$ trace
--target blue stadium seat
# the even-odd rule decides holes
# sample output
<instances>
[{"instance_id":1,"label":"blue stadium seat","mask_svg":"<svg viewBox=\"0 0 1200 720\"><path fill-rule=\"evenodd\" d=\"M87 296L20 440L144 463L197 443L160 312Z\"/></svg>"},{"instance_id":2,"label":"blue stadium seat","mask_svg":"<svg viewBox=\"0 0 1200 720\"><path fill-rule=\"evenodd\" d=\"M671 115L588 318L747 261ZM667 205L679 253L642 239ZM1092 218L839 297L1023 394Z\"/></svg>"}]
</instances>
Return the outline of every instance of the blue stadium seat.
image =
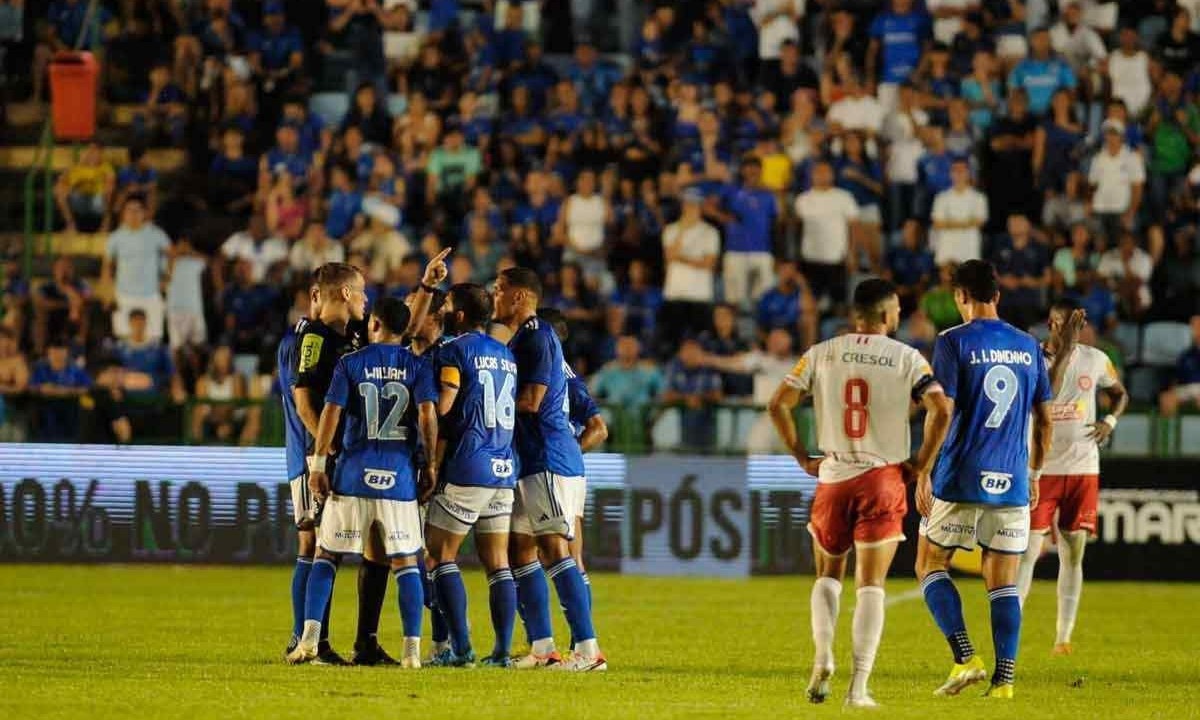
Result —
<instances>
[{"instance_id":1,"label":"blue stadium seat","mask_svg":"<svg viewBox=\"0 0 1200 720\"><path fill-rule=\"evenodd\" d=\"M1133 401L1140 403L1157 403L1157 397L1161 387L1160 373L1157 369L1145 366L1128 369L1126 378L1127 388Z\"/></svg>"},{"instance_id":2,"label":"blue stadium seat","mask_svg":"<svg viewBox=\"0 0 1200 720\"><path fill-rule=\"evenodd\" d=\"M1134 323L1122 322L1117 325L1113 334L1113 338L1121 347L1125 354L1128 363L1136 364L1141 362L1141 327Z\"/></svg>"},{"instance_id":3,"label":"blue stadium seat","mask_svg":"<svg viewBox=\"0 0 1200 720\"><path fill-rule=\"evenodd\" d=\"M1141 362L1151 366L1164 367L1174 367L1181 354L1191 346L1191 334L1188 324L1173 322L1155 322L1146 326L1142 344Z\"/></svg>"}]
</instances>

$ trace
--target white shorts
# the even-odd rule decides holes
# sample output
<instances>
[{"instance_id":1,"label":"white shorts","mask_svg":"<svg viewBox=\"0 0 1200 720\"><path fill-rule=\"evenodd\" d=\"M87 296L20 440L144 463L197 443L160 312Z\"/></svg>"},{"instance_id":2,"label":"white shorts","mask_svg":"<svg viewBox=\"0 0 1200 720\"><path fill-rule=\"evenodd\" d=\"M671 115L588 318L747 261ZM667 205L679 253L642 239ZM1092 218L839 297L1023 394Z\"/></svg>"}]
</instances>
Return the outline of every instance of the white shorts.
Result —
<instances>
[{"instance_id":1,"label":"white shorts","mask_svg":"<svg viewBox=\"0 0 1200 720\"><path fill-rule=\"evenodd\" d=\"M1181 402L1194 401L1200 402L1200 383L1192 383L1188 384L1178 385L1174 388L1175 397Z\"/></svg>"},{"instance_id":2,"label":"white shorts","mask_svg":"<svg viewBox=\"0 0 1200 720\"><path fill-rule=\"evenodd\" d=\"M185 311L167 310L168 341L171 350L177 350L185 345L204 346L207 342L207 329L204 314Z\"/></svg>"},{"instance_id":3,"label":"white shorts","mask_svg":"<svg viewBox=\"0 0 1200 720\"><path fill-rule=\"evenodd\" d=\"M163 337L163 329L165 309L165 303L161 296L138 297L116 292L115 297L116 303L111 318L113 335L119 338L126 338L130 335L129 322L129 313L137 308L146 313L147 327L147 336L151 339L157 341Z\"/></svg>"},{"instance_id":4,"label":"white shorts","mask_svg":"<svg viewBox=\"0 0 1200 720\"><path fill-rule=\"evenodd\" d=\"M473 527L477 534L509 533L510 529L514 493L511 488L461 486L450 483L444 483L428 504L427 524L457 535L466 535Z\"/></svg>"},{"instance_id":5,"label":"white shorts","mask_svg":"<svg viewBox=\"0 0 1200 720\"><path fill-rule=\"evenodd\" d=\"M376 523L380 525L386 554L390 557L414 555L424 546L417 500L405 501L333 495L325 502L318 532L318 546L328 552L338 554L348 553L362 554L369 534Z\"/></svg>"},{"instance_id":6,"label":"white shorts","mask_svg":"<svg viewBox=\"0 0 1200 720\"><path fill-rule=\"evenodd\" d=\"M563 535L569 540L574 538L575 518L583 515L586 501L586 479L582 477L566 477L547 472L521 478L517 484L512 515L511 532L526 535Z\"/></svg>"},{"instance_id":7,"label":"white shorts","mask_svg":"<svg viewBox=\"0 0 1200 720\"><path fill-rule=\"evenodd\" d=\"M311 529L311 522L314 518L315 505L307 484L307 476L305 472L289 481L290 486L294 521L297 528L306 525L305 529Z\"/></svg>"},{"instance_id":8,"label":"white shorts","mask_svg":"<svg viewBox=\"0 0 1200 720\"><path fill-rule=\"evenodd\" d=\"M1030 530L1030 510L1028 506L1009 507L978 504L948 502L935 498L930 516L922 519L918 533L939 547L972 550L977 543L985 549L1004 554L1023 554L1027 548Z\"/></svg>"},{"instance_id":9,"label":"white shorts","mask_svg":"<svg viewBox=\"0 0 1200 720\"><path fill-rule=\"evenodd\" d=\"M879 204L859 205L859 210L858 221L863 224L877 226L882 224L882 216Z\"/></svg>"}]
</instances>

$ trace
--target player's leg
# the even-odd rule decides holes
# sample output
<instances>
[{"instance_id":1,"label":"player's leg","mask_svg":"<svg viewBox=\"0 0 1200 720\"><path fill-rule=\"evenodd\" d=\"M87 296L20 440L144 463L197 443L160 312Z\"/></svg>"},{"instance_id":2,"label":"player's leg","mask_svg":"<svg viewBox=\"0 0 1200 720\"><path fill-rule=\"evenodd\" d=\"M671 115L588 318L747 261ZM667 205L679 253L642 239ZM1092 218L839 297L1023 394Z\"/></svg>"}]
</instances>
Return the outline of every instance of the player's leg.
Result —
<instances>
[{"instance_id":1,"label":"player's leg","mask_svg":"<svg viewBox=\"0 0 1200 720\"><path fill-rule=\"evenodd\" d=\"M573 537L576 517L582 513L586 496L586 481L581 477L566 477L546 473L543 493L538 493L539 504L532 506L539 519L534 525L539 555L548 575L553 582L560 601L565 608L566 617L576 644L571 658L559 667L579 671L601 671L607 669L606 659L601 652L594 628L591 610L581 572L571 555L569 541Z\"/></svg>"},{"instance_id":2,"label":"player's leg","mask_svg":"<svg viewBox=\"0 0 1200 720\"><path fill-rule=\"evenodd\" d=\"M304 626L297 647L286 657L289 663L298 664L316 660L318 656L318 646L321 641L322 629L328 610L341 554L318 549L308 580L306 592Z\"/></svg>"},{"instance_id":3,"label":"player's leg","mask_svg":"<svg viewBox=\"0 0 1200 720\"><path fill-rule=\"evenodd\" d=\"M474 662L474 654L471 646L467 615L467 599L465 587L457 561L458 552L471 524L464 523L446 511L436 497L430 507L425 531L427 554L433 564L431 575L440 608L448 627L451 650L442 656L435 656L431 663L437 665L460 665Z\"/></svg>"},{"instance_id":4,"label":"player's leg","mask_svg":"<svg viewBox=\"0 0 1200 720\"><path fill-rule=\"evenodd\" d=\"M1040 484L1039 504L1032 509L1030 517L1030 532L1028 549L1021 557L1017 581L1019 600L1023 608L1031 586L1035 567L1040 557L1046 535L1050 530L1061 499L1065 478L1060 476L1042 476Z\"/></svg>"},{"instance_id":5,"label":"player's leg","mask_svg":"<svg viewBox=\"0 0 1200 720\"><path fill-rule=\"evenodd\" d=\"M371 527L365 539L364 551L357 578L358 602L358 618L352 663L358 665L394 665L398 662L387 654L379 644L378 639L379 624L389 582L389 561L384 545L381 527L377 521Z\"/></svg>"},{"instance_id":6,"label":"player's leg","mask_svg":"<svg viewBox=\"0 0 1200 720\"><path fill-rule=\"evenodd\" d=\"M517 608L517 591L514 577L509 565L508 549L509 539L509 522L506 516L502 522L495 522L498 518L483 520L477 525L475 537L478 556L487 574L489 589L489 605L495 639L491 655L484 660L484 664L505 667L511 665L512 638Z\"/></svg>"},{"instance_id":7,"label":"player's leg","mask_svg":"<svg viewBox=\"0 0 1200 720\"><path fill-rule=\"evenodd\" d=\"M422 538L420 510L416 501L406 501L379 499L370 501L374 509L376 523L381 531L381 545L397 585L398 602L404 638L400 664L406 668L417 668L421 667L420 654L420 639L422 627L424 600L421 568L418 557L421 548Z\"/></svg>"},{"instance_id":8,"label":"player's leg","mask_svg":"<svg viewBox=\"0 0 1200 720\"><path fill-rule=\"evenodd\" d=\"M854 495L856 521L854 525L856 598L852 627L853 669L846 704L853 707L877 707L867 688L883 632L885 612L885 581L899 543L904 540L903 521L907 511L906 489L899 467L885 467L871 472L853 481L861 486Z\"/></svg>"},{"instance_id":9,"label":"player's leg","mask_svg":"<svg viewBox=\"0 0 1200 720\"><path fill-rule=\"evenodd\" d=\"M1082 563L1089 533L1095 530L1098 505L1099 478L1096 474L1068 478L1059 518L1060 541L1057 547L1060 561L1057 588L1057 612L1055 654L1071 654L1071 637L1075 624L1083 583Z\"/></svg>"},{"instance_id":10,"label":"player's leg","mask_svg":"<svg viewBox=\"0 0 1200 720\"><path fill-rule=\"evenodd\" d=\"M988 693L990 697L1011 698L1020 636L1022 613L1016 582L1021 558L1028 546L1030 519L1028 506L990 508L982 511L977 526L979 543L983 548L982 572L989 596L992 633L995 651L996 664Z\"/></svg>"},{"instance_id":11,"label":"player's leg","mask_svg":"<svg viewBox=\"0 0 1200 720\"><path fill-rule=\"evenodd\" d=\"M291 638L285 652L285 656L294 649L303 630L305 605L305 596L308 580L313 564L316 547L316 535L312 529L297 529L298 550L291 583L291 598L293 614L293 624Z\"/></svg>"},{"instance_id":12,"label":"player's leg","mask_svg":"<svg viewBox=\"0 0 1200 720\"><path fill-rule=\"evenodd\" d=\"M582 575L587 592L589 610L592 606L592 590L589 577L584 564L583 555L583 515L575 518L574 534L569 543L570 553ZM573 650L577 640L572 636L570 646ZM565 614L566 608L560 604L560 607Z\"/></svg>"},{"instance_id":13,"label":"player's leg","mask_svg":"<svg viewBox=\"0 0 1200 720\"><path fill-rule=\"evenodd\" d=\"M823 703L830 693L830 681L835 669L833 646L840 605L840 597L849 553L853 539L853 527L850 516L852 491L846 492L854 481L835 484L818 484L810 512L809 532L813 540L814 565L816 576L810 594L810 618L814 649L813 669L806 694L810 702Z\"/></svg>"},{"instance_id":14,"label":"player's leg","mask_svg":"<svg viewBox=\"0 0 1200 720\"><path fill-rule=\"evenodd\" d=\"M530 646L530 654L515 661L514 666L523 669L551 666L562 661L555 647L549 609L549 595L544 571L539 558L539 549L531 516L540 502L539 496L544 494L543 475L535 475L519 480L515 491L508 551L510 566L516 583L518 606Z\"/></svg>"},{"instance_id":15,"label":"player's leg","mask_svg":"<svg viewBox=\"0 0 1200 720\"><path fill-rule=\"evenodd\" d=\"M935 499L930 516L921 522L916 571L927 607L948 643L954 658L954 664L946 681L935 691L935 695L956 695L968 686L986 679L986 671L968 636L963 616L961 597L948 572L950 562L957 548L971 549L974 545L976 514L974 506L951 503Z\"/></svg>"},{"instance_id":16,"label":"player's leg","mask_svg":"<svg viewBox=\"0 0 1200 720\"><path fill-rule=\"evenodd\" d=\"M289 662L305 662L315 659L318 663L340 665L349 664L330 648L327 635L322 631L328 624L334 583L341 556L345 554L361 554L364 550L364 538L368 533L373 520L362 499L348 496L333 496L326 500L320 512L321 521L317 528L317 552L308 580L305 596L305 623L300 642L294 652L288 656Z\"/></svg>"},{"instance_id":17,"label":"player's leg","mask_svg":"<svg viewBox=\"0 0 1200 720\"><path fill-rule=\"evenodd\" d=\"M425 550L421 556L422 576L424 591L425 607L429 612L431 623L432 657L435 657L442 653L451 649L449 634L449 627L438 603L432 573L438 562Z\"/></svg>"}]
</instances>

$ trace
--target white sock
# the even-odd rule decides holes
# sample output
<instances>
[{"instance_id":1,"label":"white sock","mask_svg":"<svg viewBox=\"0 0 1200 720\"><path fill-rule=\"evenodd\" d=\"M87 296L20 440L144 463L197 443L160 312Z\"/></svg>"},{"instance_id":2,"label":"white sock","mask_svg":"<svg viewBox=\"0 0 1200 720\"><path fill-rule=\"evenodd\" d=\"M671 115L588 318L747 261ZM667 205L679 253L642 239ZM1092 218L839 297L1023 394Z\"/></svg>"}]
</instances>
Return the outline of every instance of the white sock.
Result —
<instances>
[{"instance_id":1,"label":"white sock","mask_svg":"<svg viewBox=\"0 0 1200 720\"><path fill-rule=\"evenodd\" d=\"M812 633L815 647L814 665L818 668L833 668L834 664L832 648L839 609L839 602L842 586L840 581L827 577L818 577L813 586L810 600Z\"/></svg>"},{"instance_id":2,"label":"white sock","mask_svg":"<svg viewBox=\"0 0 1200 720\"><path fill-rule=\"evenodd\" d=\"M299 645L314 647L319 644L322 624L319 620L306 620Z\"/></svg>"},{"instance_id":3,"label":"white sock","mask_svg":"<svg viewBox=\"0 0 1200 720\"><path fill-rule=\"evenodd\" d=\"M403 653L402 657L407 657L420 658L420 649L421 637L415 637L405 636L403 642Z\"/></svg>"},{"instance_id":4,"label":"white sock","mask_svg":"<svg viewBox=\"0 0 1200 720\"><path fill-rule=\"evenodd\" d=\"M884 626L885 610L885 591L883 587L875 586L865 586L858 589L856 595L857 600L853 616L852 633L853 655L853 671L850 689L850 697L861 697L867 695L867 682L872 670Z\"/></svg>"},{"instance_id":5,"label":"white sock","mask_svg":"<svg viewBox=\"0 0 1200 720\"><path fill-rule=\"evenodd\" d=\"M588 659L593 659L599 656L600 652L598 642L595 638L587 640L581 641L575 645L574 650L578 655Z\"/></svg>"},{"instance_id":6,"label":"white sock","mask_svg":"<svg viewBox=\"0 0 1200 720\"><path fill-rule=\"evenodd\" d=\"M1017 584L1020 602L1022 609L1032 583L1035 566L1041 554L1042 547L1045 539L1045 534L1040 532L1030 532L1027 551L1021 557L1018 573Z\"/></svg>"},{"instance_id":7,"label":"white sock","mask_svg":"<svg viewBox=\"0 0 1200 720\"><path fill-rule=\"evenodd\" d=\"M1087 531L1063 532L1058 547L1060 563L1057 588L1058 604L1058 611L1056 627L1057 643L1070 643L1075 622L1083 584L1082 564L1087 538Z\"/></svg>"},{"instance_id":8,"label":"white sock","mask_svg":"<svg viewBox=\"0 0 1200 720\"><path fill-rule=\"evenodd\" d=\"M555 651L555 645L553 637L544 639L534 640L531 644L531 654L539 656L545 656Z\"/></svg>"}]
</instances>

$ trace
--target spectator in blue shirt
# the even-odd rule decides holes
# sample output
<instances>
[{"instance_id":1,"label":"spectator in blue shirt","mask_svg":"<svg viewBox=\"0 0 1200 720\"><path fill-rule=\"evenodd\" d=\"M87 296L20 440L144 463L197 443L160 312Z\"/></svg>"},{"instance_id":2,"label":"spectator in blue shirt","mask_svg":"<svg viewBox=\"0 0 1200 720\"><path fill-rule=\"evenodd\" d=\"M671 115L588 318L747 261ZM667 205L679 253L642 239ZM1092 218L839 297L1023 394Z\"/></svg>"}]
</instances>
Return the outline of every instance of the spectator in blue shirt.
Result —
<instances>
[{"instance_id":1,"label":"spectator in blue shirt","mask_svg":"<svg viewBox=\"0 0 1200 720\"><path fill-rule=\"evenodd\" d=\"M1177 414L1181 404L1189 402L1200 407L1200 314L1190 318L1190 327L1194 343L1178 359L1171 387L1162 393L1159 398L1160 415L1167 417L1171 417Z\"/></svg>"},{"instance_id":2,"label":"spectator in blue shirt","mask_svg":"<svg viewBox=\"0 0 1200 720\"><path fill-rule=\"evenodd\" d=\"M1051 282L1050 258L1047 249L1032 238L1030 221L1024 215L1014 214L1009 216L1007 221L1008 235L999 240L992 253L992 261L996 267L1002 289L999 310L1002 317L1019 328L1026 329L1042 318L1042 307Z\"/></svg>"},{"instance_id":3,"label":"spectator in blue shirt","mask_svg":"<svg viewBox=\"0 0 1200 720\"><path fill-rule=\"evenodd\" d=\"M272 175L282 170L291 175L293 183L297 189L305 187L310 180L309 176L313 163L312 154L305 153L300 146L299 133L296 127L290 124L282 124L276 131L276 145L263 156L260 166L260 190L264 192L269 189Z\"/></svg>"},{"instance_id":4,"label":"spectator in blue shirt","mask_svg":"<svg viewBox=\"0 0 1200 720\"><path fill-rule=\"evenodd\" d=\"M234 269L234 281L222 294L221 305L225 320L225 336L238 354L259 354L263 348L268 346L275 323L269 319L278 304L279 290L265 284L253 282L253 266L247 259L237 260Z\"/></svg>"},{"instance_id":5,"label":"spectator in blue shirt","mask_svg":"<svg viewBox=\"0 0 1200 720\"><path fill-rule=\"evenodd\" d=\"M1035 116L1044 116L1050 108L1052 97L1057 90L1064 88L1074 90L1077 84L1076 76L1068 63L1054 55L1048 29L1036 29L1030 36L1030 55L1016 64L1009 76L1008 85L1010 90L1019 88L1024 90L1028 99L1028 110Z\"/></svg>"},{"instance_id":6,"label":"spectator in blue shirt","mask_svg":"<svg viewBox=\"0 0 1200 720\"><path fill-rule=\"evenodd\" d=\"M884 94L893 93L900 83L907 79L918 69L921 58L932 35L932 22L928 14L915 6L914 0L891 0L890 9L875 15L870 27L869 34L871 38L867 59L867 73L870 85L883 85ZM894 106L894 102L881 101L886 107Z\"/></svg>"},{"instance_id":7,"label":"spectator in blue shirt","mask_svg":"<svg viewBox=\"0 0 1200 720\"><path fill-rule=\"evenodd\" d=\"M121 387L129 396L149 398L170 395L173 400L181 403L184 398L183 385L177 373L169 350L161 341L152 340L147 334L147 317L144 311L136 309L129 313L130 334L128 338L117 343L114 348L114 354L122 369Z\"/></svg>"},{"instance_id":8,"label":"spectator in blue shirt","mask_svg":"<svg viewBox=\"0 0 1200 720\"><path fill-rule=\"evenodd\" d=\"M263 32L252 34L249 41L250 59L253 70L262 83L263 89L269 93L284 87L303 66L303 40L298 30L286 24L283 3L276 0L270 0L263 6Z\"/></svg>"},{"instance_id":9,"label":"spectator in blue shirt","mask_svg":"<svg viewBox=\"0 0 1200 720\"><path fill-rule=\"evenodd\" d=\"M736 309L727 304L719 304L714 307L712 315L712 328L700 336L702 347L707 354L723 358L731 358L749 351L752 346L738 334ZM753 379L751 375L743 373L722 372L722 392L725 397L738 398L749 398L753 393Z\"/></svg>"},{"instance_id":10,"label":"spectator in blue shirt","mask_svg":"<svg viewBox=\"0 0 1200 720\"><path fill-rule=\"evenodd\" d=\"M925 152L918 161L918 196L917 205L921 219L928 219L935 196L953 186L950 170L955 158L946 149L943 128L936 126L928 126L919 131L925 146Z\"/></svg>"},{"instance_id":11,"label":"spectator in blue shirt","mask_svg":"<svg viewBox=\"0 0 1200 720\"><path fill-rule=\"evenodd\" d=\"M773 283L774 247L774 227L779 215L779 209L774 193L762 186L762 163L757 157L747 157L742 160L740 171L742 185L728 187L722 195L724 209L719 215L724 222L725 254L723 265L723 277L726 301L736 305L752 303Z\"/></svg>"},{"instance_id":12,"label":"spectator in blue shirt","mask_svg":"<svg viewBox=\"0 0 1200 720\"><path fill-rule=\"evenodd\" d=\"M763 294L758 303L756 317L760 338L764 338L772 329L783 329L790 334L795 345L805 348L810 347L816 340L818 315L812 295L805 280L794 262L785 259L776 265L777 285Z\"/></svg>"},{"instance_id":13,"label":"spectator in blue shirt","mask_svg":"<svg viewBox=\"0 0 1200 720\"><path fill-rule=\"evenodd\" d=\"M1076 289L1066 291L1065 295L1079 301L1085 309L1088 321L1093 327L1098 335L1108 335L1118 324L1117 299L1104 280L1091 265L1076 265Z\"/></svg>"},{"instance_id":14,"label":"spectator in blue shirt","mask_svg":"<svg viewBox=\"0 0 1200 720\"><path fill-rule=\"evenodd\" d=\"M903 226L901 244L888 249L883 275L895 285L901 302L902 314L907 315L916 309L920 299L935 277L936 271L933 255L923 243L921 222L910 218Z\"/></svg>"},{"instance_id":15,"label":"spectator in blue shirt","mask_svg":"<svg viewBox=\"0 0 1200 720\"><path fill-rule=\"evenodd\" d=\"M117 207L121 206L126 198L132 195L139 195L145 199L148 214L153 215L157 207L158 173L150 164L144 147L135 145L129 149L129 164L119 169L116 176L114 203Z\"/></svg>"},{"instance_id":16,"label":"spectator in blue shirt","mask_svg":"<svg viewBox=\"0 0 1200 720\"><path fill-rule=\"evenodd\" d=\"M244 217L252 208L258 180L259 164L257 157L246 154L244 133L238 126L230 125L221 132L220 148L210 164L208 176L208 197L211 208L217 212Z\"/></svg>"},{"instance_id":17,"label":"spectator in blue shirt","mask_svg":"<svg viewBox=\"0 0 1200 720\"><path fill-rule=\"evenodd\" d=\"M143 109L134 116L134 135L142 142L156 142L162 139L177 147L183 144L186 123L188 98L183 89L171 81L171 72L165 63L158 63L149 72L150 85L143 99Z\"/></svg>"},{"instance_id":18,"label":"spectator in blue shirt","mask_svg":"<svg viewBox=\"0 0 1200 720\"><path fill-rule=\"evenodd\" d=\"M578 93L581 107L592 115L602 114L612 89L621 80L621 72L615 65L599 57L595 48L589 40L577 40L573 59L568 67L567 76L575 86Z\"/></svg>"},{"instance_id":19,"label":"spectator in blue shirt","mask_svg":"<svg viewBox=\"0 0 1200 720\"><path fill-rule=\"evenodd\" d=\"M624 333L639 338L642 343L649 343L654 339L656 318L663 303L663 293L660 287L650 284L649 269L644 260L636 259L631 261L628 270L628 282L618 285L610 297L609 304L623 307L625 312L624 323Z\"/></svg>"},{"instance_id":20,"label":"spectator in blue shirt","mask_svg":"<svg viewBox=\"0 0 1200 720\"><path fill-rule=\"evenodd\" d=\"M948 110L949 102L960 95L959 78L954 75L950 63L950 55L948 47L940 43L936 43L931 46L928 56L928 66L926 72L922 73L917 82L917 87L921 97L921 106L928 112L931 123L944 126L948 123Z\"/></svg>"},{"instance_id":21,"label":"spectator in blue shirt","mask_svg":"<svg viewBox=\"0 0 1200 720\"><path fill-rule=\"evenodd\" d=\"M608 407L631 413L640 420L644 419L653 403L657 401L663 390L664 382L662 371L653 363L646 363L641 360L641 345L635 336L623 335L616 341L616 358L598 371L592 379L591 390L594 398Z\"/></svg>"},{"instance_id":22,"label":"spectator in blue shirt","mask_svg":"<svg viewBox=\"0 0 1200 720\"><path fill-rule=\"evenodd\" d=\"M503 70L511 68L524 60L526 37L522 24L522 3L516 2L509 4L505 15L503 28L497 31L492 40L497 66Z\"/></svg>"},{"instance_id":23,"label":"spectator in blue shirt","mask_svg":"<svg viewBox=\"0 0 1200 720\"><path fill-rule=\"evenodd\" d=\"M85 371L70 360L67 344L63 339L53 339L47 348L46 357L35 365L30 382L31 391L41 398L37 406L37 417L34 440L47 442L64 442L78 439L80 428L80 400L92 386L92 380Z\"/></svg>"},{"instance_id":24,"label":"spectator in blue shirt","mask_svg":"<svg viewBox=\"0 0 1200 720\"><path fill-rule=\"evenodd\" d=\"M521 86L527 88L530 94L531 104L536 112L542 112L546 107L550 92L560 80L557 72L552 65L545 61L541 45L537 42L531 39L526 41L525 58L518 68L513 72L511 81L514 86Z\"/></svg>"},{"instance_id":25,"label":"spectator in blue shirt","mask_svg":"<svg viewBox=\"0 0 1200 720\"><path fill-rule=\"evenodd\" d=\"M668 363L665 370L665 387L662 397L663 403L680 406L681 441L684 446L696 450L713 447L715 440L716 420L714 410L711 405L720 401L722 396L722 381L719 373L703 365L703 350L698 340L690 337L681 343L677 356Z\"/></svg>"},{"instance_id":26,"label":"spectator in blue shirt","mask_svg":"<svg viewBox=\"0 0 1200 720\"><path fill-rule=\"evenodd\" d=\"M364 227L363 204L363 196L352 184L350 171L342 164L334 164L330 174L331 192L327 201L325 226L327 235L332 239L348 243Z\"/></svg>"}]
</instances>

